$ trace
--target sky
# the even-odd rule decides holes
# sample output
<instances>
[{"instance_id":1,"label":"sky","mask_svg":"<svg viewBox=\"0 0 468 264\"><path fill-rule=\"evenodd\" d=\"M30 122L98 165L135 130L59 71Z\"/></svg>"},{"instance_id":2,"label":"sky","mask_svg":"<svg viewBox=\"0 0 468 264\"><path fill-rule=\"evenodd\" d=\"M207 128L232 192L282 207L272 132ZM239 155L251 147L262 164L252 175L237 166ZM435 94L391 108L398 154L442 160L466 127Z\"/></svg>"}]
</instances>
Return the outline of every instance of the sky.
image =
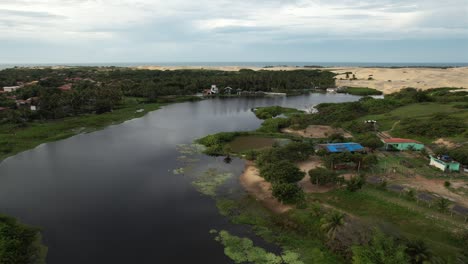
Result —
<instances>
[{"instance_id":1,"label":"sky","mask_svg":"<svg viewBox=\"0 0 468 264\"><path fill-rule=\"evenodd\" d=\"M364 0L360 1L336 0L132 0L0 0L0 64L15 63L51 63L168 62L275 61L340 62L468 62L468 0Z\"/></svg>"}]
</instances>

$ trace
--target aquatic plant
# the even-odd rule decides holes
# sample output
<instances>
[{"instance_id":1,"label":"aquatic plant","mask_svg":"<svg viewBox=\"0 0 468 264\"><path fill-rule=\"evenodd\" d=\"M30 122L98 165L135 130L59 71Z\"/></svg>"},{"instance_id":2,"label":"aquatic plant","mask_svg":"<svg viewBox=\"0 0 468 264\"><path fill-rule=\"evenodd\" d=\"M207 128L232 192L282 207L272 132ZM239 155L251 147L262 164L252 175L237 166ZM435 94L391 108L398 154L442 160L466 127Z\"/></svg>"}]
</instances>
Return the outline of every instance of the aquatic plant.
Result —
<instances>
[{"instance_id":1,"label":"aquatic plant","mask_svg":"<svg viewBox=\"0 0 468 264\"><path fill-rule=\"evenodd\" d=\"M216 235L215 240L221 243L225 247L224 252L234 263L275 264L303 264L298 253L291 251L284 251L282 255L277 255L266 250L260 247L254 246L253 241L247 238L235 236L224 230L218 232L214 229L209 232Z\"/></svg>"},{"instance_id":2,"label":"aquatic plant","mask_svg":"<svg viewBox=\"0 0 468 264\"><path fill-rule=\"evenodd\" d=\"M228 179L232 177L232 173L221 172L217 169L213 168L209 168L209 169L196 179L192 183L198 191L206 195L214 197L219 186L223 185Z\"/></svg>"}]
</instances>

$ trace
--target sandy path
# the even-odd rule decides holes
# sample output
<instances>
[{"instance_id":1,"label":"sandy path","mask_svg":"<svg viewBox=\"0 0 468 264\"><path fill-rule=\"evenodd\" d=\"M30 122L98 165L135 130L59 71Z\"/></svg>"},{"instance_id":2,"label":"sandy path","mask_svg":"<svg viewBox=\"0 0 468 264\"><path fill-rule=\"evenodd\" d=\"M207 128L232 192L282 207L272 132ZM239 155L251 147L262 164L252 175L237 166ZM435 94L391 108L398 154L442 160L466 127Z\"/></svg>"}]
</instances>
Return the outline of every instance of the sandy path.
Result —
<instances>
[{"instance_id":1,"label":"sandy path","mask_svg":"<svg viewBox=\"0 0 468 264\"><path fill-rule=\"evenodd\" d=\"M291 134L297 135L308 138L326 138L331 135L335 133L339 133L343 135L343 137L348 138L352 138L352 135L349 133L340 128L334 128L330 126L316 125L311 125L306 128L307 129L301 130L295 130L287 128L281 130L281 132Z\"/></svg>"},{"instance_id":2,"label":"sandy path","mask_svg":"<svg viewBox=\"0 0 468 264\"><path fill-rule=\"evenodd\" d=\"M270 210L276 213L283 213L293 208L291 206L283 204L273 197L271 189L271 184L261 177L259 175L259 171L253 162L247 161L245 167L244 173L240 177L240 181L242 185L249 194L253 196L259 201L266 207Z\"/></svg>"}]
</instances>

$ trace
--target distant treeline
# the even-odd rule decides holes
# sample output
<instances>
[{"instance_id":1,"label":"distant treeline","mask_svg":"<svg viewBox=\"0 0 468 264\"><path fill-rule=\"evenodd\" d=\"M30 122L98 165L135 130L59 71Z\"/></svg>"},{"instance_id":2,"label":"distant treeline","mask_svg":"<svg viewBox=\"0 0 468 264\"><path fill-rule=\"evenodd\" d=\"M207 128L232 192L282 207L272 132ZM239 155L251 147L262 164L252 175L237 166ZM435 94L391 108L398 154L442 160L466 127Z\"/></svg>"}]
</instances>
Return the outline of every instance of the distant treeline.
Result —
<instances>
[{"instance_id":1,"label":"distant treeline","mask_svg":"<svg viewBox=\"0 0 468 264\"><path fill-rule=\"evenodd\" d=\"M220 88L220 94L225 92L224 88L229 86L234 90L233 94L238 89L249 92L261 91L266 92L283 92L296 94L316 87L323 88L335 86L334 73L316 70L276 71L255 71L251 70L229 71L201 70L178 70L170 71L148 70L139 70L128 68L106 67L78 67L61 69L43 68L13 68L0 71L0 87L8 86L25 85L13 93L6 93L0 94L0 107L7 107L14 110L18 108L16 100L34 99L30 103L38 105L38 111L31 113L26 107L15 113L9 113L8 118L15 122L19 120L38 119L54 119L86 113L101 113L110 111L122 101L123 97L139 97L149 102L155 102L164 97L171 96L193 95L211 87L212 83ZM71 89L58 89L62 86L69 83L73 84Z\"/></svg>"}]
</instances>

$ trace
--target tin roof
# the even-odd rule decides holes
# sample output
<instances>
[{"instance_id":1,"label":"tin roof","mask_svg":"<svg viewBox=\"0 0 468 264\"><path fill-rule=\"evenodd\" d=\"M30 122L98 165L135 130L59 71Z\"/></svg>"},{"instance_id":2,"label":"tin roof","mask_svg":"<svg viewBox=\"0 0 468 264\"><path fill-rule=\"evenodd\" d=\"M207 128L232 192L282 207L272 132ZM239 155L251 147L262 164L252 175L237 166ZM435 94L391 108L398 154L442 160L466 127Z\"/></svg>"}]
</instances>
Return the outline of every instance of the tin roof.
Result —
<instances>
[{"instance_id":1,"label":"tin roof","mask_svg":"<svg viewBox=\"0 0 468 264\"><path fill-rule=\"evenodd\" d=\"M364 147L361 145L357 143L351 142L347 142L349 143L339 143L325 144L321 144L330 152L351 152L360 151L364 150Z\"/></svg>"}]
</instances>

